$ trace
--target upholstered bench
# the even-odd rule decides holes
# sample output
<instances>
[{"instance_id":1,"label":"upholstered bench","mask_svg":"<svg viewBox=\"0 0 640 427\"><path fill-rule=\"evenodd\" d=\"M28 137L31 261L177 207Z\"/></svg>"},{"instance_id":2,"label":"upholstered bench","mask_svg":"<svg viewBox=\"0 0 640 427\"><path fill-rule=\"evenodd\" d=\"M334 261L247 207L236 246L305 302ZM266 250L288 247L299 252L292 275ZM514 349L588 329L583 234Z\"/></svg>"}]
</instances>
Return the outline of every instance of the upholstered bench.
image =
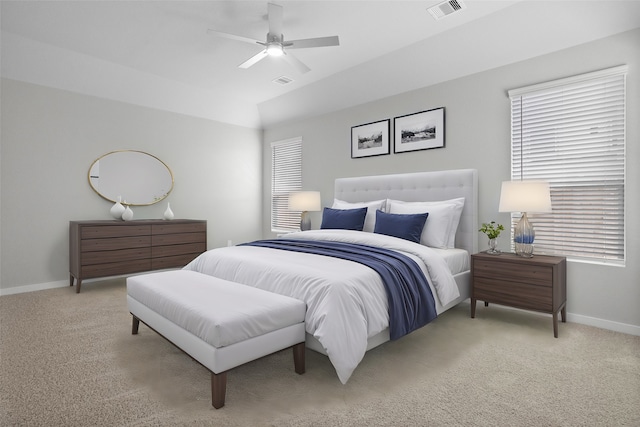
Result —
<instances>
[{"instance_id":1,"label":"upholstered bench","mask_svg":"<svg viewBox=\"0 0 640 427\"><path fill-rule=\"evenodd\" d=\"M301 375L305 370L305 303L296 299L187 270L177 270L140 275L127 278L127 300L129 310L133 316L132 334L137 334L140 320L211 371L212 405L217 409L224 405L226 392L227 371L235 367L286 348L293 347L295 372Z\"/></svg>"}]
</instances>

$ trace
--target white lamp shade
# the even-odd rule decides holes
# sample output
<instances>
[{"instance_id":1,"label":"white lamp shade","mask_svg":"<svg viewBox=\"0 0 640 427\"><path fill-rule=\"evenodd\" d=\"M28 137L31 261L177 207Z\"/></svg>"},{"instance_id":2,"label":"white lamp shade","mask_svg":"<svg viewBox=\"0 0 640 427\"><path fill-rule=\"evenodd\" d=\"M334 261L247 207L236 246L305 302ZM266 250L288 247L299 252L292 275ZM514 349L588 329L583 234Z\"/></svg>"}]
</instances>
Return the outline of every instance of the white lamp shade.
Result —
<instances>
[{"instance_id":1,"label":"white lamp shade","mask_svg":"<svg viewBox=\"0 0 640 427\"><path fill-rule=\"evenodd\" d=\"M289 210L298 211L319 211L321 208L321 201L320 192L316 191L300 191L290 193L288 203Z\"/></svg>"},{"instance_id":2,"label":"white lamp shade","mask_svg":"<svg viewBox=\"0 0 640 427\"><path fill-rule=\"evenodd\" d=\"M542 213L547 212L551 212L551 203L549 183L542 181L506 181L502 183L499 207L499 212L537 212Z\"/></svg>"}]
</instances>

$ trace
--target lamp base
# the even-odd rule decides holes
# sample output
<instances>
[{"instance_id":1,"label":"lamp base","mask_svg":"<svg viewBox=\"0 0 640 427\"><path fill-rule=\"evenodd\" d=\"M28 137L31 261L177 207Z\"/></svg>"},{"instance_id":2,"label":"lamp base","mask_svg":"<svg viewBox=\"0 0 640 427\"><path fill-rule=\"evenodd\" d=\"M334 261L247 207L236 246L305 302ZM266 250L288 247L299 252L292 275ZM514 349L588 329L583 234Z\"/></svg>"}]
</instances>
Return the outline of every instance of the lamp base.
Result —
<instances>
[{"instance_id":1,"label":"lamp base","mask_svg":"<svg viewBox=\"0 0 640 427\"><path fill-rule=\"evenodd\" d=\"M516 255L526 258L530 258L533 257L533 245L531 244L522 244L516 243L515 246L515 251Z\"/></svg>"},{"instance_id":2,"label":"lamp base","mask_svg":"<svg viewBox=\"0 0 640 427\"><path fill-rule=\"evenodd\" d=\"M311 221L307 211L303 211L301 214L301 218L300 227L301 231L306 231L311 229Z\"/></svg>"},{"instance_id":3,"label":"lamp base","mask_svg":"<svg viewBox=\"0 0 640 427\"><path fill-rule=\"evenodd\" d=\"M532 258L534 249L533 242L535 237L535 233L532 225L528 220L526 212L525 211L516 226L514 232L515 251L516 255L527 258Z\"/></svg>"}]
</instances>

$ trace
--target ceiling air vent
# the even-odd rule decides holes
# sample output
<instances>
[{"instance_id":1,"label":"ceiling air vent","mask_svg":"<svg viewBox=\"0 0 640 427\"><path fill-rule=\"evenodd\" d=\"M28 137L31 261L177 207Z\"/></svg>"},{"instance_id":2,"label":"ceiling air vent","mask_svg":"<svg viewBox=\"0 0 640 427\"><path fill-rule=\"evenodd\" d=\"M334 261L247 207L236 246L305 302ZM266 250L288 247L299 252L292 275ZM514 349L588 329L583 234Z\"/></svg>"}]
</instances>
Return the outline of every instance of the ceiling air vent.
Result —
<instances>
[{"instance_id":1,"label":"ceiling air vent","mask_svg":"<svg viewBox=\"0 0 640 427\"><path fill-rule=\"evenodd\" d=\"M285 76L281 76L273 80L273 82L282 85L286 85L294 81L292 78Z\"/></svg>"},{"instance_id":2,"label":"ceiling air vent","mask_svg":"<svg viewBox=\"0 0 640 427\"><path fill-rule=\"evenodd\" d=\"M438 4L432 7L427 9L434 19L439 20L453 13L466 9L466 5L460 0L449 0Z\"/></svg>"}]
</instances>

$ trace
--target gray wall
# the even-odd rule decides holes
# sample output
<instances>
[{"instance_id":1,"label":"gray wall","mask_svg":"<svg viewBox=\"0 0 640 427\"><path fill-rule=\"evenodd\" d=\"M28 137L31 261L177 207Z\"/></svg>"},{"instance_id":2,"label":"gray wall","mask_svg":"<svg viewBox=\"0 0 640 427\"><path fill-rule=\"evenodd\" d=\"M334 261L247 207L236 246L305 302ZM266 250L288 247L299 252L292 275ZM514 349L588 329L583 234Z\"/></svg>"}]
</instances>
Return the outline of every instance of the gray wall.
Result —
<instances>
[{"instance_id":1,"label":"gray wall","mask_svg":"<svg viewBox=\"0 0 640 427\"><path fill-rule=\"evenodd\" d=\"M509 215L497 212L501 182L510 178L510 109L507 90L624 64L630 65L627 80L627 266L619 267L573 262L568 264L568 304L569 320L640 334L640 287L637 282L640 275L640 223L632 216L640 207L640 175L638 169L640 150L638 125L640 90L640 29L573 48L395 96L322 116L276 126L265 130L263 164L264 176L263 199L263 231L269 236L269 194L270 170L269 143L297 136L303 136L303 185L305 189L316 189L322 192L323 205L330 205L333 197L333 180L338 177L464 168L476 168L479 172L479 222L493 220L508 225ZM438 107L445 107L446 148L357 159L350 159L350 130L352 126ZM508 250L508 238L500 237L500 245L503 250ZM316 229L320 222L320 214L311 216ZM412 66L422 66L426 75L430 65L417 63ZM394 80L403 78L400 66ZM416 52L415 58L429 57Z\"/></svg>"},{"instance_id":2,"label":"gray wall","mask_svg":"<svg viewBox=\"0 0 640 427\"><path fill-rule=\"evenodd\" d=\"M88 182L88 170L94 159L107 152L119 149L134 149L148 152L163 160L173 171L175 182L174 189L167 199L155 205L143 207L133 207L135 219L161 218L168 201L177 218L204 219L208 221L208 247L226 246L228 239L236 242L259 238L261 234L261 131L170 113L10 80L2 79L2 111L1 180L1 251L0 290L4 293L16 292L16 286L25 289L39 289L68 283L68 222L72 220L111 219L109 212L112 204L94 193Z\"/></svg>"}]
</instances>

